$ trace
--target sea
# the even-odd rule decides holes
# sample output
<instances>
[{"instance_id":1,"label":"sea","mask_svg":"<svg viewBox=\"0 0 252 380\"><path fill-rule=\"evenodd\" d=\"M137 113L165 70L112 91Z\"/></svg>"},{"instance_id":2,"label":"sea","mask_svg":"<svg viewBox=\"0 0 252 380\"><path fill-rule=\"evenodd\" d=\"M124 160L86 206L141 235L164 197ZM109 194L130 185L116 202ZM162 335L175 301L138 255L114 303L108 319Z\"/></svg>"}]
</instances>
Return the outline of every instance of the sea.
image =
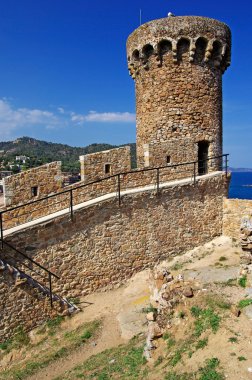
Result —
<instances>
[{"instance_id":1,"label":"sea","mask_svg":"<svg viewBox=\"0 0 252 380\"><path fill-rule=\"evenodd\" d=\"M229 189L229 198L235 198L252 200L252 171L248 172L232 172L231 175L231 181Z\"/></svg>"}]
</instances>

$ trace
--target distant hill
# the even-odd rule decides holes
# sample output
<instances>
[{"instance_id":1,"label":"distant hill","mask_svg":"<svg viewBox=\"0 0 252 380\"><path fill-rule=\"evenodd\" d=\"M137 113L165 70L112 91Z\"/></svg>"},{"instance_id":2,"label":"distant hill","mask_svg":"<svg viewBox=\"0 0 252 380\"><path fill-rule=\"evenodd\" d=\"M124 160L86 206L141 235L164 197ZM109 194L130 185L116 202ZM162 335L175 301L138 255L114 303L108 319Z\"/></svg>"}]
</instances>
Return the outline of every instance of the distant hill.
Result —
<instances>
[{"instance_id":1,"label":"distant hill","mask_svg":"<svg viewBox=\"0 0 252 380\"><path fill-rule=\"evenodd\" d=\"M46 163L54 161L62 161L62 170L70 172L79 172L79 156L87 154L119 147L115 145L105 144L92 144L85 147L73 147L68 145L48 142L28 137L23 137L15 140L14 141L0 142L0 151L4 151L1 156L0 160L5 162L5 164L14 160L17 155L24 155L30 157L30 167L34 167ZM133 153L133 167L135 164L135 153L136 147L134 143L123 145L130 145Z\"/></svg>"},{"instance_id":2,"label":"distant hill","mask_svg":"<svg viewBox=\"0 0 252 380\"><path fill-rule=\"evenodd\" d=\"M229 170L232 172L252 172L252 168L234 168L230 167Z\"/></svg>"}]
</instances>

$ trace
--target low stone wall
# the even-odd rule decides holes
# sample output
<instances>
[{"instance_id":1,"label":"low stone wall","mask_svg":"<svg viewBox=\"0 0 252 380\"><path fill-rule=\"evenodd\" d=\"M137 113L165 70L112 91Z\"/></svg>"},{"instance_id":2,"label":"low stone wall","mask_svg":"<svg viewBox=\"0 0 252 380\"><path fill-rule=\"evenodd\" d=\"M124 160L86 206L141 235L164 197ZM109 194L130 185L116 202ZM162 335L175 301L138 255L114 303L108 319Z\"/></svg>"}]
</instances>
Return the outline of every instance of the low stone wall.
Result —
<instances>
[{"instance_id":1,"label":"low stone wall","mask_svg":"<svg viewBox=\"0 0 252 380\"><path fill-rule=\"evenodd\" d=\"M130 146L127 146L99 152L85 155L80 157L81 171L81 180L86 183L94 181L104 177L119 173L126 172L131 170L131 155Z\"/></svg>"},{"instance_id":2,"label":"low stone wall","mask_svg":"<svg viewBox=\"0 0 252 380\"><path fill-rule=\"evenodd\" d=\"M220 175L198 181L197 185L180 185L162 189L158 197L154 191L149 191L123 196L121 208L114 198L74 212L74 222L70 221L69 216L63 216L49 222L32 227L11 235L7 239L11 244L25 253L60 276L60 280L52 282L54 291L62 296L73 297L87 294L99 289L106 289L111 288L117 284L121 284L135 273L145 268L154 266L156 263L175 255L182 254L189 249L207 242L222 233L222 210L223 198L227 193L227 184L225 176ZM13 304L13 314L17 313L17 303L21 309L25 299L17 296L15 307ZM5 296L0 294L0 304Z\"/></svg>"},{"instance_id":3,"label":"low stone wall","mask_svg":"<svg viewBox=\"0 0 252 380\"><path fill-rule=\"evenodd\" d=\"M252 216L252 200L230 199L225 198L223 204L223 234L240 240L240 230L242 218L246 216Z\"/></svg>"},{"instance_id":4,"label":"low stone wall","mask_svg":"<svg viewBox=\"0 0 252 380\"><path fill-rule=\"evenodd\" d=\"M61 162L53 162L48 164L22 172L18 174L12 175L3 179L4 197L4 203L6 207L16 206L20 204L26 203L32 200L44 197L50 194L58 192L62 189ZM32 188L37 188L37 195L33 195Z\"/></svg>"}]
</instances>

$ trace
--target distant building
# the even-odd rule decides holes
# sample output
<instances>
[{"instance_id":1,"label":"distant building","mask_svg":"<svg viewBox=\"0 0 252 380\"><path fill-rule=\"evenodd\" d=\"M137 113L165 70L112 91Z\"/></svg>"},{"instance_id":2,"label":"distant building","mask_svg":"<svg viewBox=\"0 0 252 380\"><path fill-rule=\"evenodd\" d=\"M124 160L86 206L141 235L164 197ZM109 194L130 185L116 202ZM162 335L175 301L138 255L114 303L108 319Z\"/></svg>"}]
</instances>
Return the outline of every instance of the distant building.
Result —
<instances>
[{"instance_id":1,"label":"distant building","mask_svg":"<svg viewBox=\"0 0 252 380\"><path fill-rule=\"evenodd\" d=\"M25 162L31 158L24 155L20 155L15 157L17 158L14 160L19 161L20 161L24 164L27 163Z\"/></svg>"}]
</instances>

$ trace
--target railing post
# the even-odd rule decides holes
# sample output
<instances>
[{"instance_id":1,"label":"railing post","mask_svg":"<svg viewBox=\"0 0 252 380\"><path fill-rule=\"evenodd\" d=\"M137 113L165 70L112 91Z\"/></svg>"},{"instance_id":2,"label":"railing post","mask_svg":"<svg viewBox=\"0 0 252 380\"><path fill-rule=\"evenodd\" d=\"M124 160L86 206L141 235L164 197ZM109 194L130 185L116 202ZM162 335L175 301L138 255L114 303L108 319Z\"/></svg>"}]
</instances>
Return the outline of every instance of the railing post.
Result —
<instances>
[{"instance_id":1,"label":"railing post","mask_svg":"<svg viewBox=\"0 0 252 380\"><path fill-rule=\"evenodd\" d=\"M225 158L225 171L226 177L227 179L228 169L228 158L226 153Z\"/></svg>"},{"instance_id":2,"label":"railing post","mask_svg":"<svg viewBox=\"0 0 252 380\"><path fill-rule=\"evenodd\" d=\"M118 201L120 207L121 204L121 187L120 178L120 174L118 174L117 179L118 179L117 183L118 187Z\"/></svg>"},{"instance_id":3,"label":"railing post","mask_svg":"<svg viewBox=\"0 0 252 380\"><path fill-rule=\"evenodd\" d=\"M73 221L73 191L74 190L70 189L70 209L71 217L71 221Z\"/></svg>"},{"instance_id":4,"label":"railing post","mask_svg":"<svg viewBox=\"0 0 252 380\"><path fill-rule=\"evenodd\" d=\"M193 173L194 181L194 187L196 184L196 162L194 162L194 175Z\"/></svg>"},{"instance_id":5,"label":"railing post","mask_svg":"<svg viewBox=\"0 0 252 380\"><path fill-rule=\"evenodd\" d=\"M51 273L49 273L49 286L50 296L50 300L51 308L53 308L53 303L52 288L52 284Z\"/></svg>"},{"instance_id":6,"label":"railing post","mask_svg":"<svg viewBox=\"0 0 252 380\"><path fill-rule=\"evenodd\" d=\"M157 196L159 194L159 190L160 180L160 172L158 167L157 170Z\"/></svg>"},{"instance_id":7,"label":"railing post","mask_svg":"<svg viewBox=\"0 0 252 380\"><path fill-rule=\"evenodd\" d=\"M1 240L1 249L3 249L3 243L4 245L3 240L3 224L2 211L0 214L0 226Z\"/></svg>"}]
</instances>

